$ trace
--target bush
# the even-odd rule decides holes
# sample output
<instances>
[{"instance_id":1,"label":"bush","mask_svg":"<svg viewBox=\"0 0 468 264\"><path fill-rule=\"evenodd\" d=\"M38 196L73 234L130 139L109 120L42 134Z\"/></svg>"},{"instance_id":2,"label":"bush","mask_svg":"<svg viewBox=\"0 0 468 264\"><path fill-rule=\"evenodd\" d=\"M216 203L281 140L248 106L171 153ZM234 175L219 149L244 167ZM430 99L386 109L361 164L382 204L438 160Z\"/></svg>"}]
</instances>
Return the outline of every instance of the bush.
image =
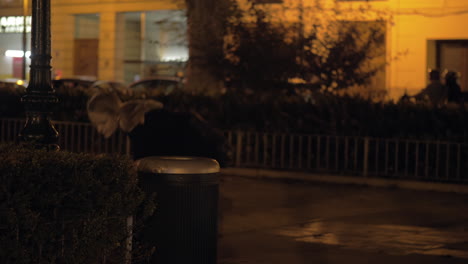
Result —
<instances>
[{"instance_id":1,"label":"bush","mask_svg":"<svg viewBox=\"0 0 468 264\"><path fill-rule=\"evenodd\" d=\"M254 94L228 93L216 98L203 96L196 96L180 93L175 93L159 99L163 102L166 108L176 111L196 111L216 127L221 129L232 130L238 129L252 131L314 134L356 136L366 136L390 138L394 137L407 138L451 140L464 141L468 132L468 122L465 107L451 107L434 108L423 104L406 104L387 102L376 102L358 97L345 96L323 93L315 93L306 101L298 95L281 95L273 92L269 95L256 93Z\"/></svg>"},{"instance_id":2,"label":"bush","mask_svg":"<svg viewBox=\"0 0 468 264\"><path fill-rule=\"evenodd\" d=\"M213 126L219 129L230 130L238 129L252 131L317 134L353 136L366 136L390 138L394 137L407 138L451 140L463 141L467 139L468 131L468 115L466 115L466 107L458 107L446 106L439 108L434 108L425 104L409 103L377 102L357 96L339 96L335 94L324 92L311 93L306 96L300 95L293 91L285 89L281 91L269 92L258 91L250 93L228 91L227 93L213 97L202 95L194 95L178 91L155 99L161 101L167 110L174 111L197 112ZM87 122L86 103L86 97L80 96L63 96L52 119L57 120ZM143 98L141 94L121 96L123 101Z\"/></svg>"},{"instance_id":3,"label":"bush","mask_svg":"<svg viewBox=\"0 0 468 264\"><path fill-rule=\"evenodd\" d=\"M126 226L127 217L135 214L136 210L141 207L144 197L137 185L136 171L130 160L124 157L56 152L35 149L26 145L18 146L9 144L0 146L0 179L2 183L0 189L0 258L3 263L99 263L105 258L107 263L122 263L125 241L127 237Z\"/></svg>"},{"instance_id":4,"label":"bush","mask_svg":"<svg viewBox=\"0 0 468 264\"><path fill-rule=\"evenodd\" d=\"M0 91L0 116L3 117L24 117L24 107L21 102L21 95L14 93L6 91Z\"/></svg>"}]
</instances>

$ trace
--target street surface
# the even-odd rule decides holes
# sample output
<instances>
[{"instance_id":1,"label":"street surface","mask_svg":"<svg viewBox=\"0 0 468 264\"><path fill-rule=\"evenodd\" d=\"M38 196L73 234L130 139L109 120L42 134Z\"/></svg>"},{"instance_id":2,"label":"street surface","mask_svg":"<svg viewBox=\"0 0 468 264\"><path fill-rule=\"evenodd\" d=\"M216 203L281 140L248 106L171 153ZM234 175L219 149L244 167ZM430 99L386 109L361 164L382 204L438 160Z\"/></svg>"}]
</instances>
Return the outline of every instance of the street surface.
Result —
<instances>
[{"instance_id":1,"label":"street surface","mask_svg":"<svg viewBox=\"0 0 468 264\"><path fill-rule=\"evenodd\" d=\"M286 183L275 180L259 180L236 177L223 176L223 180L220 186L221 225L218 255L220 264L293 264L316 263L320 264L389 263L430 263L468 263L468 195L399 189L317 183Z\"/></svg>"}]
</instances>

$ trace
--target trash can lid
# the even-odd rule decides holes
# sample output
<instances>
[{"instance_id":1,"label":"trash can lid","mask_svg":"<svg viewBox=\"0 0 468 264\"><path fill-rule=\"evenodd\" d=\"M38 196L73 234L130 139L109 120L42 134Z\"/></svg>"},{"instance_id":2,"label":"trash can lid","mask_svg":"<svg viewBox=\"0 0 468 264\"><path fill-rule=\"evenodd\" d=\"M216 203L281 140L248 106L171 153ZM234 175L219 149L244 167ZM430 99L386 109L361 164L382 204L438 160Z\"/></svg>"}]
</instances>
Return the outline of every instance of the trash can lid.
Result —
<instances>
[{"instance_id":1,"label":"trash can lid","mask_svg":"<svg viewBox=\"0 0 468 264\"><path fill-rule=\"evenodd\" d=\"M219 163L214 159L199 157L171 156L154 156L150 157L146 157L136 161L138 170L140 172L150 173L165 174L207 174L218 173L220 169Z\"/></svg>"}]
</instances>

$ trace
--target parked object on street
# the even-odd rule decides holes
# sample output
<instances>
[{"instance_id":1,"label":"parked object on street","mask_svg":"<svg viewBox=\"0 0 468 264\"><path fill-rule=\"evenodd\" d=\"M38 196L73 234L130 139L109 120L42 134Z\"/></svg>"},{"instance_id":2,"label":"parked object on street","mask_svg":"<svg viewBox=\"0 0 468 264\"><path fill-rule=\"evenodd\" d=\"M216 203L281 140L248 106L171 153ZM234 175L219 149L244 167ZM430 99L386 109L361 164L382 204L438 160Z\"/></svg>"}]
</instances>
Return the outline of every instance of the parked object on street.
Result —
<instances>
[{"instance_id":1,"label":"parked object on street","mask_svg":"<svg viewBox=\"0 0 468 264\"><path fill-rule=\"evenodd\" d=\"M66 78L57 79L53 80L53 86L58 94L69 95L83 94L91 96L99 92L116 92L123 95L126 95L127 87L122 83L117 81L103 80L96 80L92 78L74 77Z\"/></svg>"},{"instance_id":2,"label":"parked object on street","mask_svg":"<svg viewBox=\"0 0 468 264\"><path fill-rule=\"evenodd\" d=\"M167 264L213 264L217 263L218 209L219 183L219 164L213 159L193 157L161 156L163 157L149 157L138 160L137 164L141 188L149 195L157 193L157 209L155 213L145 224L144 229L136 239L145 245L157 248L150 263Z\"/></svg>"},{"instance_id":3,"label":"parked object on street","mask_svg":"<svg viewBox=\"0 0 468 264\"><path fill-rule=\"evenodd\" d=\"M183 82L181 78L172 76L155 76L150 78L137 81L129 85L128 88L132 90L137 93L141 93L149 97L156 97L170 94L174 91L183 88Z\"/></svg>"},{"instance_id":4,"label":"parked object on street","mask_svg":"<svg viewBox=\"0 0 468 264\"><path fill-rule=\"evenodd\" d=\"M4 79L0 80L0 91L17 92L21 93L25 92L26 88L28 85L29 84L25 81L21 79L14 78L10 78L8 79Z\"/></svg>"},{"instance_id":5,"label":"parked object on street","mask_svg":"<svg viewBox=\"0 0 468 264\"><path fill-rule=\"evenodd\" d=\"M75 77L71 77L69 78L65 78L55 79L52 81L53 87L56 90L57 94L73 95L83 93L89 89L93 84L96 80L87 78Z\"/></svg>"},{"instance_id":6,"label":"parked object on street","mask_svg":"<svg viewBox=\"0 0 468 264\"><path fill-rule=\"evenodd\" d=\"M125 95L129 93L127 92L128 88L123 83L115 81L99 80L97 81L96 81L90 86L89 91L89 95L92 95L99 92L116 92L119 94Z\"/></svg>"}]
</instances>

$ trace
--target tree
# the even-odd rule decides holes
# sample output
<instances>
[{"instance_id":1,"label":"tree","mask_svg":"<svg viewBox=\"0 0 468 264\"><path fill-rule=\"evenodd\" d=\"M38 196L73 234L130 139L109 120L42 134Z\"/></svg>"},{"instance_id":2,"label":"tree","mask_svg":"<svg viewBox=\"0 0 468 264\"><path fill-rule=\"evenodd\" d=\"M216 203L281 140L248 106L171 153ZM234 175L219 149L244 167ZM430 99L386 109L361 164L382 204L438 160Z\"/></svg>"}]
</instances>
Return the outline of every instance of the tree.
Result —
<instances>
[{"instance_id":1,"label":"tree","mask_svg":"<svg viewBox=\"0 0 468 264\"><path fill-rule=\"evenodd\" d=\"M185 0L187 10L189 49L189 60L187 72L187 89L193 93L216 94L221 89L222 83L222 72L218 66L223 57L223 37L225 34L226 24L226 20L229 15L230 8L233 0Z\"/></svg>"},{"instance_id":2,"label":"tree","mask_svg":"<svg viewBox=\"0 0 468 264\"><path fill-rule=\"evenodd\" d=\"M377 16L370 17L369 8L354 12L352 18L346 18L339 6L325 7L320 0L306 6L300 1L287 1L282 5L258 5L255 0L245 0L243 7L235 4L227 25L225 38L224 77L233 89L267 91L288 88L291 84L291 80L297 80L309 89L331 92L336 92L350 87L367 85L371 80L385 64L385 18ZM375 63L379 57L381 62Z\"/></svg>"},{"instance_id":3,"label":"tree","mask_svg":"<svg viewBox=\"0 0 468 264\"><path fill-rule=\"evenodd\" d=\"M293 39L289 36L290 28L282 24L269 22L269 14L264 10L257 8L256 4L251 4L246 11L237 9L227 25L227 34L225 38L224 76L230 87L243 90L248 89L259 91L272 88L277 85L286 83L288 79L300 70L299 65L295 62L300 51L295 44L297 37Z\"/></svg>"},{"instance_id":4,"label":"tree","mask_svg":"<svg viewBox=\"0 0 468 264\"><path fill-rule=\"evenodd\" d=\"M263 5L257 0L185 0L188 22L189 58L187 73L187 89L193 93L217 94L226 86L232 90L268 92L292 88L291 80L299 81L304 88L311 90L320 90L334 93L352 87L367 85L385 64L385 17L375 13L368 7L352 11L352 18L348 17L338 6L325 6L321 0L317 0L305 6L301 1L285 0L283 5ZM375 59L381 59L378 64Z\"/></svg>"}]
</instances>

